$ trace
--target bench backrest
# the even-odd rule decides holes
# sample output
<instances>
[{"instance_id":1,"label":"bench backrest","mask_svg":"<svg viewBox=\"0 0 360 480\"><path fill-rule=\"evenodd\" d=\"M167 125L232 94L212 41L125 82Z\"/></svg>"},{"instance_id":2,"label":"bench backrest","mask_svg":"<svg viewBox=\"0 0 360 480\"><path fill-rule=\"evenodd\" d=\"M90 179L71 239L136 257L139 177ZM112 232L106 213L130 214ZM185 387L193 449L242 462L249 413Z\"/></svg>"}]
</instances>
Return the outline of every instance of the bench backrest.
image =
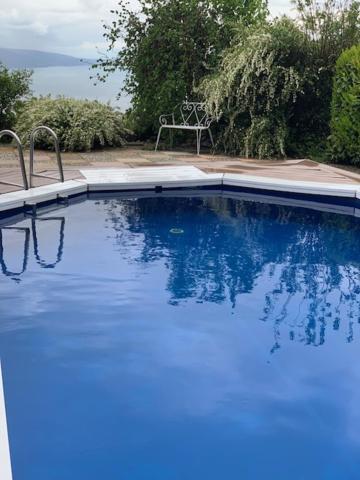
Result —
<instances>
[{"instance_id":1,"label":"bench backrest","mask_svg":"<svg viewBox=\"0 0 360 480\"><path fill-rule=\"evenodd\" d=\"M184 101L176 107L175 112L175 123L186 126L190 126L209 127L213 119L206 113L205 103L197 102L192 102Z\"/></svg>"}]
</instances>

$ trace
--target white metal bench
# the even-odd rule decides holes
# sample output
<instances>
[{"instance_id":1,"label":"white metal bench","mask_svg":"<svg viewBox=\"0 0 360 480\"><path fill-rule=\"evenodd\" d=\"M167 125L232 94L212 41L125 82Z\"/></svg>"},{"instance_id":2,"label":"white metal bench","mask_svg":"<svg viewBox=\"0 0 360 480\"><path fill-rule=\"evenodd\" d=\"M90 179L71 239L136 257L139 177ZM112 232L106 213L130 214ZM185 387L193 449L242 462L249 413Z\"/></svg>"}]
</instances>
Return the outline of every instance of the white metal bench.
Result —
<instances>
[{"instance_id":1,"label":"white metal bench","mask_svg":"<svg viewBox=\"0 0 360 480\"><path fill-rule=\"evenodd\" d=\"M170 114L162 115L159 118L160 125L155 150L156 151L158 147L161 135L162 129L170 129L171 134L173 129L188 130L196 131L197 149L197 154L200 155L201 137L203 131L208 131L212 146L214 147L214 143L212 133L210 128L213 118L206 113L205 103L185 101L176 106L174 112Z\"/></svg>"}]
</instances>

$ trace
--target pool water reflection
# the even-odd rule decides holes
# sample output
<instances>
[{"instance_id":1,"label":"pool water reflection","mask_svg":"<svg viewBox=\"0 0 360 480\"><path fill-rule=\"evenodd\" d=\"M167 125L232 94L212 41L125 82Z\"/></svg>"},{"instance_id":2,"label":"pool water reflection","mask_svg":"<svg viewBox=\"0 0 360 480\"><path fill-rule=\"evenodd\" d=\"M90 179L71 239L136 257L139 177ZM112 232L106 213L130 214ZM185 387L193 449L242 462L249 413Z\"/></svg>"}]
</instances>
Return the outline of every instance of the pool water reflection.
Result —
<instances>
[{"instance_id":1,"label":"pool water reflection","mask_svg":"<svg viewBox=\"0 0 360 480\"><path fill-rule=\"evenodd\" d=\"M360 381L359 358L360 262L360 222L356 218L309 210L208 196L196 198L157 198L109 198L85 201L39 219L25 218L7 228L0 227L0 353L3 369L14 480L113 479L284 479L358 479L360 468Z\"/></svg>"}]
</instances>

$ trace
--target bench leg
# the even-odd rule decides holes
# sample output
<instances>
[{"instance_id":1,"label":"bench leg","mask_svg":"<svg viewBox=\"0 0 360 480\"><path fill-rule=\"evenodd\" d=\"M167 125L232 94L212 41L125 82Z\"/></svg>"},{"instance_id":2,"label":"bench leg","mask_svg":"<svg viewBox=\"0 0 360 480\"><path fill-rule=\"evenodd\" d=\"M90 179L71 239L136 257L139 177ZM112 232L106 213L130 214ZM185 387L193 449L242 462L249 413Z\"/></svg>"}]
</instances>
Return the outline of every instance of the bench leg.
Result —
<instances>
[{"instance_id":1,"label":"bench leg","mask_svg":"<svg viewBox=\"0 0 360 480\"><path fill-rule=\"evenodd\" d=\"M155 147L155 151L157 151L160 138L162 129L162 127L160 127L159 130L157 138L156 146Z\"/></svg>"},{"instance_id":2,"label":"bench leg","mask_svg":"<svg viewBox=\"0 0 360 480\"><path fill-rule=\"evenodd\" d=\"M201 136L202 134L201 130L196 130L197 140L197 155L200 155Z\"/></svg>"},{"instance_id":3,"label":"bench leg","mask_svg":"<svg viewBox=\"0 0 360 480\"><path fill-rule=\"evenodd\" d=\"M210 127L208 130L210 139L211 141L212 147L215 148L213 137Z\"/></svg>"},{"instance_id":4,"label":"bench leg","mask_svg":"<svg viewBox=\"0 0 360 480\"><path fill-rule=\"evenodd\" d=\"M170 135L170 149L173 150L173 130L171 129L169 129Z\"/></svg>"}]
</instances>

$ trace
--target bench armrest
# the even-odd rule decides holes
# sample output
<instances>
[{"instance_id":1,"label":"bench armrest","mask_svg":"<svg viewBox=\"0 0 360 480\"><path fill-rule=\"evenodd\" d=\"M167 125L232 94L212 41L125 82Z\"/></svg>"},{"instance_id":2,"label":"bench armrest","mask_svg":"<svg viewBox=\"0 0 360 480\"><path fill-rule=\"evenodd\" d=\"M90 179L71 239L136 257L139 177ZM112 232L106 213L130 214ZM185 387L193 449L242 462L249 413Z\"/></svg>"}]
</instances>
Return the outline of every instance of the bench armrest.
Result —
<instances>
[{"instance_id":1,"label":"bench armrest","mask_svg":"<svg viewBox=\"0 0 360 480\"><path fill-rule=\"evenodd\" d=\"M159 121L160 125L175 125L175 120L174 113L170 113L172 114L164 114L159 117Z\"/></svg>"},{"instance_id":2,"label":"bench armrest","mask_svg":"<svg viewBox=\"0 0 360 480\"><path fill-rule=\"evenodd\" d=\"M210 116L209 116L206 118L205 125L208 129L209 128L215 119L214 117Z\"/></svg>"}]
</instances>

